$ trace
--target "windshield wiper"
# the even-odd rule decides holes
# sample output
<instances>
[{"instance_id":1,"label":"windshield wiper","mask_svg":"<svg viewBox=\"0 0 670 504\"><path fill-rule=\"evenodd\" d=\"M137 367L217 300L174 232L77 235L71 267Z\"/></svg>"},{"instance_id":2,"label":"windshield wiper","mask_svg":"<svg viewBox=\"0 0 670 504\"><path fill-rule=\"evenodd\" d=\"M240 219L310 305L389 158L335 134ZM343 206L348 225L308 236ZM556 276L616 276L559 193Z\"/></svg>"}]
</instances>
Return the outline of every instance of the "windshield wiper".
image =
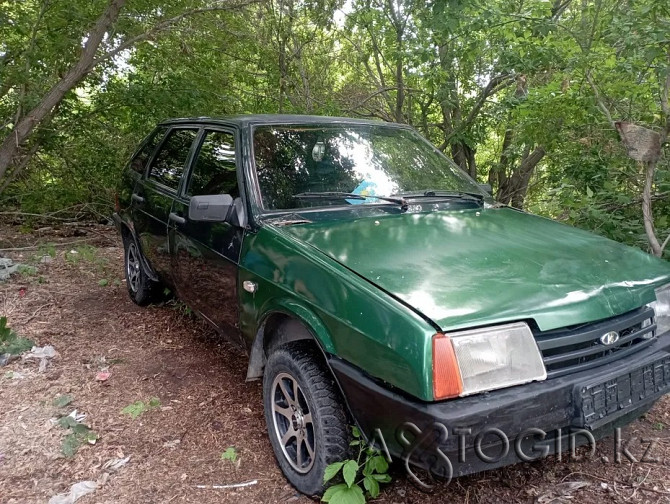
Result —
<instances>
[{"instance_id":1,"label":"windshield wiper","mask_svg":"<svg viewBox=\"0 0 670 504\"><path fill-rule=\"evenodd\" d=\"M306 192L295 194L292 196L297 199L346 199L357 200L376 199L400 205L403 209L407 207L407 203L403 197L392 197L373 195L365 195L343 192L338 192Z\"/></svg>"},{"instance_id":2,"label":"windshield wiper","mask_svg":"<svg viewBox=\"0 0 670 504\"><path fill-rule=\"evenodd\" d=\"M451 191L429 190L424 191L407 193L395 195L406 199L423 198L440 198L453 199L470 200L480 202L484 201L484 196L478 193L461 191Z\"/></svg>"}]
</instances>

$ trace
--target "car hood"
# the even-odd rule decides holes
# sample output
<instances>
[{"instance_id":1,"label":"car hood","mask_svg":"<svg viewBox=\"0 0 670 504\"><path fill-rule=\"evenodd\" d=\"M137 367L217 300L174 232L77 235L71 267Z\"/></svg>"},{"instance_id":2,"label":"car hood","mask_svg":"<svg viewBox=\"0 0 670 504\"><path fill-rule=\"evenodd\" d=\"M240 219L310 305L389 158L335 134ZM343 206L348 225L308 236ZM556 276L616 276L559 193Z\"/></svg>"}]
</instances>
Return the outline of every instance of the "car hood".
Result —
<instances>
[{"instance_id":1,"label":"car hood","mask_svg":"<svg viewBox=\"0 0 670 504\"><path fill-rule=\"evenodd\" d=\"M341 221L326 221L276 228L281 233L286 233L319 250L428 317L443 330L533 318L541 331L602 319L630 311L654 300L654 289L670 280L670 264L635 249L596 235L546 219L507 208L483 208L476 210L446 211L397 215Z\"/></svg>"}]
</instances>

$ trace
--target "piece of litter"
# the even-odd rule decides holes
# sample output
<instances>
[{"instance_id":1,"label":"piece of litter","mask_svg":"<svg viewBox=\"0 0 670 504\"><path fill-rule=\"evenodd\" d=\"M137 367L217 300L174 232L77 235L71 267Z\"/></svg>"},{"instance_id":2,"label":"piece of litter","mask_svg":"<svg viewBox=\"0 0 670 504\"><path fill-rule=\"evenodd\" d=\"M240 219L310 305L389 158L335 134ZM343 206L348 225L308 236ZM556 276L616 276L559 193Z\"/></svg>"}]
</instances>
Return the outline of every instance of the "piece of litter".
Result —
<instances>
[{"instance_id":1,"label":"piece of litter","mask_svg":"<svg viewBox=\"0 0 670 504\"><path fill-rule=\"evenodd\" d=\"M111 473L116 472L128 463L131 457L130 456L123 458L118 458L112 459L106 462L102 467L103 471Z\"/></svg>"},{"instance_id":2,"label":"piece of litter","mask_svg":"<svg viewBox=\"0 0 670 504\"><path fill-rule=\"evenodd\" d=\"M180 439L176 439L174 440L166 441L163 445L163 447L170 448L175 448L181 441Z\"/></svg>"},{"instance_id":3,"label":"piece of litter","mask_svg":"<svg viewBox=\"0 0 670 504\"><path fill-rule=\"evenodd\" d=\"M49 359L54 358L57 354L53 346L47 345L43 347L39 347L33 346L30 352L24 353L22 356L23 360L40 359L39 372L45 372Z\"/></svg>"},{"instance_id":4,"label":"piece of litter","mask_svg":"<svg viewBox=\"0 0 670 504\"><path fill-rule=\"evenodd\" d=\"M222 485L195 485L196 488L203 489L223 489L238 488L250 486L257 484L259 480L252 480L252 481L241 483Z\"/></svg>"},{"instance_id":5,"label":"piece of litter","mask_svg":"<svg viewBox=\"0 0 670 504\"><path fill-rule=\"evenodd\" d=\"M108 371L101 371L97 373L96 372L95 380L97 381L104 382L108 380L111 375L112 374Z\"/></svg>"},{"instance_id":6,"label":"piece of litter","mask_svg":"<svg viewBox=\"0 0 670 504\"><path fill-rule=\"evenodd\" d=\"M600 484L601 488L606 490L607 489L609 488L608 484L604 482L601 482Z\"/></svg>"},{"instance_id":7,"label":"piece of litter","mask_svg":"<svg viewBox=\"0 0 670 504\"><path fill-rule=\"evenodd\" d=\"M99 485L94 481L82 481L71 486L69 493L59 494L52 497L48 502L48 504L73 504L80 498L95 491Z\"/></svg>"},{"instance_id":8,"label":"piece of litter","mask_svg":"<svg viewBox=\"0 0 670 504\"><path fill-rule=\"evenodd\" d=\"M7 353L3 354L0 354L0 367L6 366L7 365L13 361L18 359L19 357L18 355L14 355Z\"/></svg>"},{"instance_id":9,"label":"piece of litter","mask_svg":"<svg viewBox=\"0 0 670 504\"><path fill-rule=\"evenodd\" d=\"M81 423L86 418L86 414L84 413L79 413L75 408L68 416L74 419L77 423Z\"/></svg>"},{"instance_id":10,"label":"piece of litter","mask_svg":"<svg viewBox=\"0 0 670 504\"><path fill-rule=\"evenodd\" d=\"M7 258L0 258L0 281L9 279L10 275L16 272L21 265L22 264L15 264L11 259Z\"/></svg>"}]
</instances>

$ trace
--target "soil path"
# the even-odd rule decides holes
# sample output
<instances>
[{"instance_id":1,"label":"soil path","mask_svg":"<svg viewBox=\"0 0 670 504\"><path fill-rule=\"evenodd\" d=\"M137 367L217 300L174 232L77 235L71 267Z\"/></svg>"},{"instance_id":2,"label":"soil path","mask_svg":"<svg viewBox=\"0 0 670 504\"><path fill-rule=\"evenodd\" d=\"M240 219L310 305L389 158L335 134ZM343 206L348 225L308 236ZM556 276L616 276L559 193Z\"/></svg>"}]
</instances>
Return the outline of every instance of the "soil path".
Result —
<instances>
[{"instance_id":1,"label":"soil path","mask_svg":"<svg viewBox=\"0 0 670 504\"><path fill-rule=\"evenodd\" d=\"M36 362L15 361L0 369L0 503L46 503L51 496L68 490L74 482L100 479L106 460L131 457L124 467L109 475L98 490L76 502L81 504L190 502L202 504L217 503L313 502L288 485L275 463L264 424L260 382L245 383L246 356L220 339L177 302L140 309L129 300L123 278L123 250L112 228L99 227L82 231L91 241L62 246L58 243L74 241L71 236L22 236L6 226L0 236L0 247L53 243L28 250L4 251L5 256L32 266L0 286L0 314L8 317L10 327L39 345L53 344L58 354L42 374ZM670 502L670 401L667 397L623 433L630 453L639 461L649 443L640 440L656 440L647 462L615 461L612 438L599 442L595 456L579 461L549 459L487 472L438 485L431 495L417 490L400 468L393 468L393 479L376 502L396 503L489 502ZM87 415L85 421L99 437L94 445L84 443L73 457L67 458L61 452L68 432L50 421L75 409ZM225 485L255 480L257 484L237 489L199 489L195 485ZM121 410L140 400L148 409L134 419ZM69 394L73 402L65 407L53 406L54 398ZM236 461L224 460L220 455L230 447L235 447ZM96 372L107 369L112 373L106 382L96 382ZM40 263L44 254L52 258Z\"/></svg>"}]
</instances>

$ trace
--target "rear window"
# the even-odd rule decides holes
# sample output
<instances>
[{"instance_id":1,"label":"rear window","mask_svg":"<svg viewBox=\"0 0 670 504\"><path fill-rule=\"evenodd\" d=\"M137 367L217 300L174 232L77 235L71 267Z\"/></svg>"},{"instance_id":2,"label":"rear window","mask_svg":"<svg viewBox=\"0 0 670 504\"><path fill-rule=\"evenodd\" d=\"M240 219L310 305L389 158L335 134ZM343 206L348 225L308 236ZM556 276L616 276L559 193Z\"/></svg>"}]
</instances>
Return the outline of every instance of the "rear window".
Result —
<instances>
[{"instance_id":1,"label":"rear window","mask_svg":"<svg viewBox=\"0 0 670 504\"><path fill-rule=\"evenodd\" d=\"M149 178L171 189L177 190L179 183L184 171L184 167L192 144L197 134L198 130L194 129L173 129L169 134L154 159L150 171Z\"/></svg>"},{"instance_id":2,"label":"rear window","mask_svg":"<svg viewBox=\"0 0 670 504\"><path fill-rule=\"evenodd\" d=\"M167 131L167 127L159 127L151 133L144 143L141 149L135 154L130 163L130 168L136 172L143 174L147 163L151 155L160 141L161 141Z\"/></svg>"}]
</instances>

